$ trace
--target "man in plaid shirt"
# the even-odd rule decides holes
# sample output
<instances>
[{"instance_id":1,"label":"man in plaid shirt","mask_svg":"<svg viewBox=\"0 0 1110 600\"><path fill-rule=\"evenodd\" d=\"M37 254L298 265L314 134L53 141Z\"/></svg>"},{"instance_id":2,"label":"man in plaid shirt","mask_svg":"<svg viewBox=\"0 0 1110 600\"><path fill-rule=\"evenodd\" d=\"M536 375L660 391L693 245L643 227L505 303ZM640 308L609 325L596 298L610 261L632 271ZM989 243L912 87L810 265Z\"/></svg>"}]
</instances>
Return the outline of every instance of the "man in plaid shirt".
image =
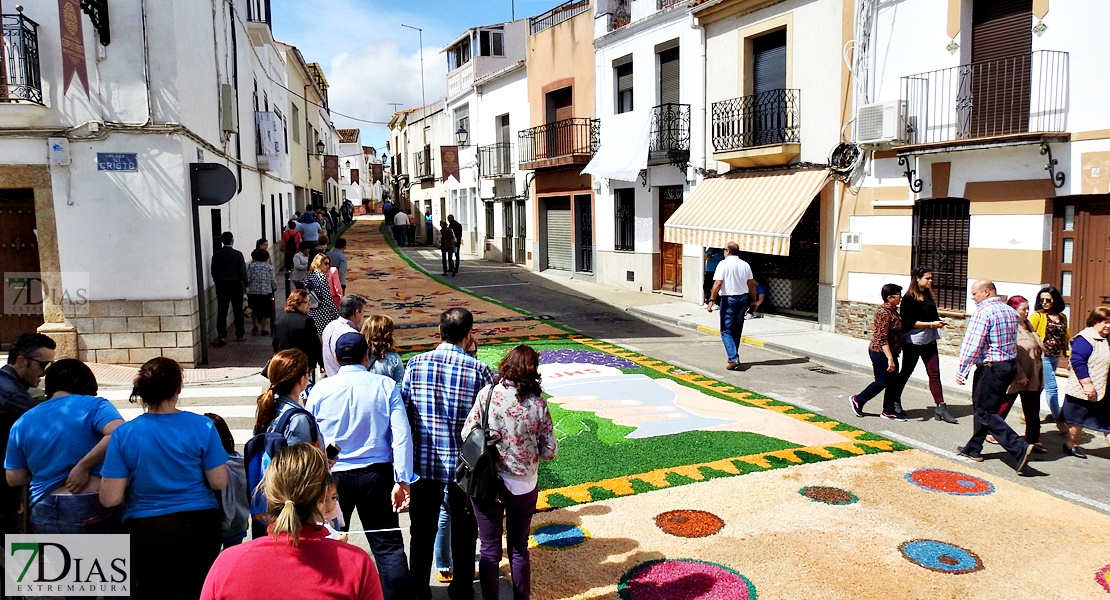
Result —
<instances>
[{"instance_id":1,"label":"man in plaid shirt","mask_svg":"<svg viewBox=\"0 0 1110 600\"><path fill-rule=\"evenodd\" d=\"M990 433L1014 460L1015 470L1020 474L1025 467L1034 447L1018 436L998 413L1007 389L1016 375L1015 365L1017 332L1019 321L1017 313L998 297L995 285L989 280L979 280L972 285L972 296L978 307L970 319L960 349L956 378L958 384L964 385L973 364L975 368L972 392L975 426L973 435L966 445L956 448L959 454L977 462L983 461L981 453L986 435Z\"/></svg>"},{"instance_id":2,"label":"man in plaid shirt","mask_svg":"<svg viewBox=\"0 0 1110 600\"><path fill-rule=\"evenodd\" d=\"M464 351L475 339L472 314L464 308L451 308L440 315L440 331L442 342L432 351L415 356L409 360L402 384L401 394L410 419L414 452L414 470L419 480L411 484L410 519L411 523L410 568L413 589L417 600L429 600L431 596L429 583L440 508L446 486L451 520L452 564L456 566L448 591L451 600L472 600L477 524L469 509L469 498L455 483L455 470L461 443L461 430L480 390L493 382L491 370L483 363Z\"/></svg>"}]
</instances>

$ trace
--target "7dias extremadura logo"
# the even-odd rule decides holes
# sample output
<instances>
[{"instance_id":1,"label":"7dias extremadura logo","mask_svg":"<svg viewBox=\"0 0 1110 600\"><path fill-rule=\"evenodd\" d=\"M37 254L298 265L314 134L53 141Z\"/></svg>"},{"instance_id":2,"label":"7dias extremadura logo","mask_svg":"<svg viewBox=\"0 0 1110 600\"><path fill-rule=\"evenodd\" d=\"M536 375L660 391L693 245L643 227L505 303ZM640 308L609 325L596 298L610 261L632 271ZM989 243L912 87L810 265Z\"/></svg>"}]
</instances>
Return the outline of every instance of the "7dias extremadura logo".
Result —
<instances>
[{"instance_id":1,"label":"7dias extremadura logo","mask_svg":"<svg viewBox=\"0 0 1110 600\"><path fill-rule=\"evenodd\" d=\"M30 597L43 596L130 596L130 544L128 535L6 535L4 561L6 578L5 595Z\"/></svg>"}]
</instances>

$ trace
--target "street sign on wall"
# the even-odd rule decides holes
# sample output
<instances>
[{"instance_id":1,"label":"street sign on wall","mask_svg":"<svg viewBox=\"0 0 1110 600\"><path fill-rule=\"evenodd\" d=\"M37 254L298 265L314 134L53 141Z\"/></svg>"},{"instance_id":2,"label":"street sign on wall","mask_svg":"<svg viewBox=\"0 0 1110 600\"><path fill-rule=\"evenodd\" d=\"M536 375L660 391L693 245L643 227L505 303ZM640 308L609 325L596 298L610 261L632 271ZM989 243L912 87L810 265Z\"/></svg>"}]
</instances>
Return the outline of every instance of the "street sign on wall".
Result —
<instances>
[{"instance_id":1,"label":"street sign on wall","mask_svg":"<svg viewBox=\"0 0 1110 600\"><path fill-rule=\"evenodd\" d=\"M101 153L97 152L97 167L99 171L137 172L137 153Z\"/></svg>"}]
</instances>

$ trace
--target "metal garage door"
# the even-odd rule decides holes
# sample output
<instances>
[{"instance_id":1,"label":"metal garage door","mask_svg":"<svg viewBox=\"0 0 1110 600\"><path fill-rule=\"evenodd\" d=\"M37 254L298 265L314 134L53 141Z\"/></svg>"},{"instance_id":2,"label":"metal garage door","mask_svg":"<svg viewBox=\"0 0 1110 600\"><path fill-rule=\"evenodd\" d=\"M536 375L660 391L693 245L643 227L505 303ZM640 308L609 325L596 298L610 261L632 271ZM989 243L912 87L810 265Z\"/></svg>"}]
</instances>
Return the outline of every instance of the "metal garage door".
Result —
<instances>
[{"instance_id":1,"label":"metal garage door","mask_svg":"<svg viewBox=\"0 0 1110 600\"><path fill-rule=\"evenodd\" d=\"M573 252L572 241L572 223L569 199L547 200L547 233L546 262L548 268L568 271L572 269Z\"/></svg>"}]
</instances>

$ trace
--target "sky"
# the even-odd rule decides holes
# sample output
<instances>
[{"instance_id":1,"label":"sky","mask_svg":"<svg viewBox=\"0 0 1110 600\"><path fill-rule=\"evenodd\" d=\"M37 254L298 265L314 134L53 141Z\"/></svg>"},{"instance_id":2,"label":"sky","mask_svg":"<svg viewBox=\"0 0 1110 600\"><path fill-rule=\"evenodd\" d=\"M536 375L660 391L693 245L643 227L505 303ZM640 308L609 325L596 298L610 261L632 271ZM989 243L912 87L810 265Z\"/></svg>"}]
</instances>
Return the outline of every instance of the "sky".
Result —
<instances>
[{"instance_id":1,"label":"sky","mask_svg":"<svg viewBox=\"0 0 1110 600\"><path fill-rule=\"evenodd\" d=\"M439 52L468 28L511 20L513 9L517 19L539 15L566 0L407 0L388 2L380 0L329 0L318 3L289 0L271 0L272 28L275 39L298 47L307 62L319 62L329 83L329 102L336 128L361 128L363 145L383 151L388 137L387 123L395 111L421 105L420 40L422 35L424 72L424 94L429 104L443 97L446 85L446 55ZM402 24L421 28L423 33L402 27ZM354 119L379 122L366 123Z\"/></svg>"}]
</instances>

